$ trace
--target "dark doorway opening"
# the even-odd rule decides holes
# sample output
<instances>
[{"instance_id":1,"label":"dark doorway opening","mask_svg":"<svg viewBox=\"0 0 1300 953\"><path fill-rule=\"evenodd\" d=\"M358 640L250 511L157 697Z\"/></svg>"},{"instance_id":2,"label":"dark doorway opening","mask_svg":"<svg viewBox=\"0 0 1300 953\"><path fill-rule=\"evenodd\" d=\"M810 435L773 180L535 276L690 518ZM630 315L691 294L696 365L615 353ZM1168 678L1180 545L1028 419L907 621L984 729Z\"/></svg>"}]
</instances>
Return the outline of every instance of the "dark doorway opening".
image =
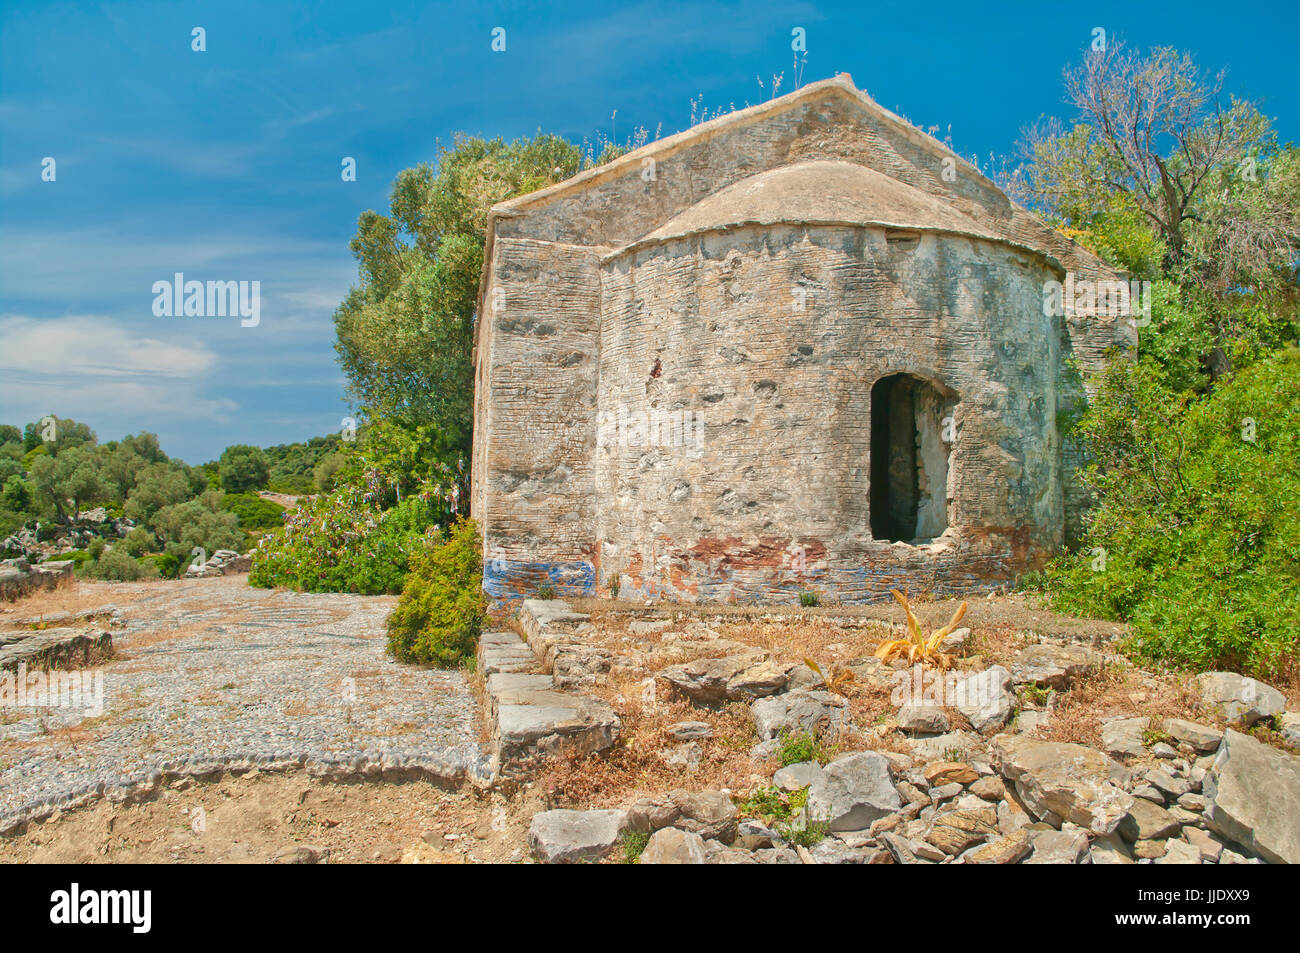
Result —
<instances>
[{"instance_id":1,"label":"dark doorway opening","mask_svg":"<svg viewBox=\"0 0 1300 953\"><path fill-rule=\"evenodd\" d=\"M948 447L943 441L943 419L949 409L943 395L927 382L903 373L877 380L871 392L870 491L870 525L874 539L909 542L939 537L947 527L947 495Z\"/></svg>"}]
</instances>

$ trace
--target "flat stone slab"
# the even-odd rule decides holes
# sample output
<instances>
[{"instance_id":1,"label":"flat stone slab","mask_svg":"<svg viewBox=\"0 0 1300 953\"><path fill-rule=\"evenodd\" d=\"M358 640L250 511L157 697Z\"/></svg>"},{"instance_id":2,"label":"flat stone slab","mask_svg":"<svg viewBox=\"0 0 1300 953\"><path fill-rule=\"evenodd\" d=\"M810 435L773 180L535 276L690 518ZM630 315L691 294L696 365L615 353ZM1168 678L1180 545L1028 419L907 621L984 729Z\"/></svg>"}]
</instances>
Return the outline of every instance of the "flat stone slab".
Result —
<instances>
[{"instance_id":1,"label":"flat stone slab","mask_svg":"<svg viewBox=\"0 0 1300 953\"><path fill-rule=\"evenodd\" d=\"M89 631L71 628L51 628L47 629L4 633L4 639L0 644L0 671L16 672L21 664L29 671L37 669L83 666L105 660L113 654L113 638L108 631Z\"/></svg>"}]
</instances>

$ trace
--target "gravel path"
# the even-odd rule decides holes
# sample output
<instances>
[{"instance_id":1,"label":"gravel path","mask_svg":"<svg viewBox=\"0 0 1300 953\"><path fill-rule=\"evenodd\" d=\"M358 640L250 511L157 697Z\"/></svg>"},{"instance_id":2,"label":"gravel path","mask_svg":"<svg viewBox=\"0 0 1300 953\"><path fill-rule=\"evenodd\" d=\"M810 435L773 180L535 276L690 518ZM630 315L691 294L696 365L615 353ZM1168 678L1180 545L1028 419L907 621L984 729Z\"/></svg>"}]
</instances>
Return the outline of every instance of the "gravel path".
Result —
<instances>
[{"instance_id":1,"label":"gravel path","mask_svg":"<svg viewBox=\"0 0 1300 953\"><path fill-rule=\"evenodd\" d=\"M452 780L485 776L486 758L479 744L478 705L464 673L398 665L384 655L384 620L394 602L393 598L248 589L244 575L223 578L148 584L117 603L127 626L114 630L116 657L103 665L103 713L67 708L0 707L0 828L89 796L126 792L161 771L199 773L229 764L299 762L318 773L425 774ZM83 592L103 590L103 603L114 603L122 588L82 583Z\"/></svg>"}]
</instances>

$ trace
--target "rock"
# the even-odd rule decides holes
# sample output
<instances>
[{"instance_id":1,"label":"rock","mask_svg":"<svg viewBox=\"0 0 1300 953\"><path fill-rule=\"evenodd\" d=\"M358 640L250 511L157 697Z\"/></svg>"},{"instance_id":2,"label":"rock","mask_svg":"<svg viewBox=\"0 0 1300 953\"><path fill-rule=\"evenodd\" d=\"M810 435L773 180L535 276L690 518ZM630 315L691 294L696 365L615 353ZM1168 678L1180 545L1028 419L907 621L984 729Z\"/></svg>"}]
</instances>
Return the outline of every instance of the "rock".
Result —
<instances>
[{"instance_id":1,"label":"rock","mask_svg":"<svg viewBox=\"0 0 1300 953\"><path fill-rule=\"evenodd\" d=\"M620 810L599 810L585 811L558 809L538 813L533 816L529 831L529 844L538 860L544 863L567 863L601 859L611 852L626 825L627 813Z\"/></svg>"},{"instance_id":2,"label":"rock","mask_svg":"<svg viewBox=\"0 0 1300 953\"><path fill-rule=\"evenodd\" d=\"M865 863L873 850L869 848L851 847L833 838L826 838L808 850L815 863L840 865Z\"/></svg>"},{"instance_id":3,"label":"rock","mask_svg":"<svg viewBox=\"0 0 1300 953\"><path fill-rule=\"evenodd\" d=\"M924 776L928 784L932 786L940 786L952 783L964 785L973 783L979 779L978 773L969 764L951 761L935 761L925 765L923 769Z\"/></svg>"},{"instance_id":4,"label":"rock","mask_svg":"<svg viewBox=\"0 0 1300 953\"><path fill-rule=\"evenodd\" d=\"M1179 806L1189 811L1200 813L1204 811L1207 803L1203 795L1190 792L1179 797L1178 802Z\"/></svg>"},{"instance_id":5,"label":"rock","mask_svg":"<svg viewBox=\"0 0 1300 953\"><path fill-rule=\"evenodd\" d=\"M1197 849L1202 862L1217 863L1224 850L1224 844L1209 833L1194 827L1188 827L1183 829L1182 835L1189 845Z\"/></svg>"},{"instance_id":6,"label":"rock","mask_svg":"<svg viewBox=\"0 0 1300 953\"><path fill-rule=\"evenodd\" d=\"M734 840L738 830L737 811L729 795L721 791L690 792L674 791L669 793L669 798L679 811L679 817L674 822L674 826L691 833L696 833L706 839L716 839L728 843Z\"/></svg>"},{"instance_id":7,"label":"rock","mask_svg":"<svg viewBox=\"0 0 1300 953\"><path fill-rule=\"evenodd\" d=\"M976 731L983 732L995 730L1003 726L1011 716L1015 702L1010 690L1011 675L1003 666L995 665L986 670L957 680L953 688L958 711L970 721L971 725Z\"/></svg>"},{"instance_id":8,"label":"rock","mask_svg":"<svg viewBox=\"0 0 1300 953\"><path fill-rule=\"evenodd\" d=\"M955 856L998 833L996 810L992 807L985 807L975 810L956 810L936 815L923 839L949 856Z\"/></svg>"},{"instance_id":9,"label":"rock","mask_svg":"<svg viewBox=\"0 0 1300 953\"><path fill-rule=\"evenodd\" d=\"M970 785L969 792L987 801L994 802L1001 801L1005 796L1005 784L1001 779L995 776L989 776L980 778Z\"/></svg>"},{"instance_id":10,"label":"rock","mask_svg":"<svg viewBox=\"0 0 1300 953\"><path fill-rule=\"evenodd\" d=\"M625 829L639 833L651 833L673 825L681 815L681 810L667 794L640 799L626 809Z\"/></svg>"},{"instance_id":11,"label":"rock","mask_svg":"<svg viewBox=\"0 0 1300 953\"><path fill-rule=\"evenodd\" d=\"M962 784L955 782L932 788L929 795L930 799L933 803L938 804L943 801L956 797L962 793L964 789Z\"/></svg>"},{"instance_id":12,"label":"rock","mask_svg":"<svg viewBox=\"0 0 1300 953\"><path fill-rule=\"evenodd\" d=\"M1137 858L1144 859L1157 859L1165 854L1167 850L1167 842L1163 840L1138 841L1134 846L1134 853Z\"/></svg>"},{"instance_id":13,"label":"rock","mask_svg":"<svg viewBox=\"0 0 1300 953\"><path fill-rule=\"evenodd\" d=\"M1024 862L1028 864L1079 864L1088 853L1089 845L1087 834L1078 828L1071 830L1050 830L1034 832L1029 836L1033 854Z\"/></svg>"},{"instance_id":14,"label":"rock","mask_svg":"<svg viewBox=\"0 0 1300 953\"><path fill-rule=\"evenodd\" d=\"M778 833L767 827L759 821L752 819L746 819L739 822L737 835L732 845L738 848L753 851L781 846L785 843Z\"/></svg>"},{"instance_id":15,"label":"rock","mask_svg":"<svg viewBox=\"0 0 1300 953\"><path fill-rule=\"evenodd\" d=\"M1166 853L1155 862L1158 864L1201 864L1201 853L1197 848L1182 840L1167 840L1166 845Z\"/></svg>"},{"instance_id":16,"label":"rock","mask_svg":"<svg viewBox=\"0 0 1300 953\"><path fill-rule=\"evenodd\" d=\"M1031 850L1029 833L1022 829L1011 834L992 841L973 850L964 857L963 862L969 864L1015 864L1027 855Z\"/></svg>"},{"instance_id":17,"label":"rock","mask_svg":"<svg viewBox=\"0 0 1300 953\"><path fill-rule=\"evenodd\" d=\"M1034 732L1041 728L1049 726L1051 722L1051 715L1047 711L1032 709L1022 709L1018 714L1011 730L1016 733L1029 734Z\"/></svg>"},{"instance_id":18,"label":"rock","mask_svg":"<svg viewBox=\"0 0 1300 953\"><path fill-rule=\"evenodd\" d=\"M327 863L331 852L328 848L322 848L310 845L293 845L275 856L271 862L279 864L316 864Z\"/></svg>"},{"instance_id":19,"label":"rock","mask_svg":"<svg viewBox=\"0 0 1300 953\"><path fill-rule=\"evenodd\" d=\"M999 830L1005 835L1009 835L1033 823L1033 820L1014 799L1008 797L996 804Z\"/></svg>"},{"instance_id":20,"label":"rock","mask_svg":"<svg viewBox=\"0 0 1300 953\"><path fill-rule=\"evenodd\" d=\"M697 704L716 705L731 700L749 699L771 695L782 690L786 683L786 675L783 669L761 652L751 652L719 658L704 658L666 668L659 674Z\"/></svg>"},{"instance_id":21,"label":"rock","mask_svg":"<svg viewBox=\"0 0 1300 953\"><path fill-rule=\"evenodd\" d=\"M1164 742L1158 742L1151 746L1151 753L1154 757L1165 760L1172 760L1178 758L1178 751L1170 745Z\"/></svg>"},{"instance_id":22,"label":"rock","mask_svg":"<svg viewBox=\"0 0 1300 953\"><path fill-rule=\"evenodd\" d=\"M760 699L751 705L751 714L761 740L777 739L784 731L792 734L813 733L820 735L833 735L846 723L848 716L848 703L842 696L823 691L793 691L772 697Z\"/></svg>"},{"instance_id":23,"label":"rock","mask_svg":"<svg viewBox=\"0 0 1300 953\"><path fill-rule=\"evenodd\" d=\"M950 721L940 706L926 704L904 704L897 713L898 727L904 731L921 734L939 734L947 732L950 728Z\"/></svg>"},{"instance_id":24,"label":"rock","mask_svg":"<svg viewBox=\"0 0 1300 953\"><path fill-rule=\"evenodd\" d=\"M1127 781L1127 770L1101 752L1076 744L1040 741L1022 736L998 735L991 743L994 767L1008 780L1014 782L1016 791L1024 805L1040 819L1050 813L1100 834L1112 833L1133 806L1134 798L1119 786Z\"/></svg>"},{"instance_id":25,"label":"rock","mask_svg":"<svg viewBox=\"0 0 1300 953\"><path fill-rule=\"evenodd\" d=\"M825 688L825 679L806 664L801 662L788 667L786 671L787 676L786 689L790 691L801 690L812 690Z\"/></svg>"},{"instance_id":26,"label":"rock","mask_svg":"<svg viewBox=\"0 0 1300 953\"><path fill-rule=\"evenodd\" d=\"M1067 645L1038 644L1029 646L1021 650L1011 662L1011 675L1014 685L1029 684L1060 690L1065 689L1071 681L1096 669L1098 659L1097 654L1081 646Z\"/></svg>"},{"instance_id":27,"label":"rock","mask_svg":"<svg viewBox=\"0 0 1300 953\"><path fill-rule=\"evenodd\" d=\"M1182 825L1165 809L1147 800L1138 798L1118 826L1118 832L1126 841L1133 842L1141 840L1163 839L1177 836Z\"/></svg>"},{"instance_id":28,"label":"rock","mask_svg":"<svg viewBox=\"0 0 1300 953\"><path fill-rule=\"evenodd\" d=\"M1211 672L1198 675L1196 681L1200 691L1202 704L1216 711L1229 722L1249 726L1262 719L1280 716L1285 709L1285 700L1280 692L1264 683L1234 673L1224 672Z\"/></svg>"},{"instance_id":29,"label":"rock","mask_svg":"<svg viewBox=\"0 0 1300 953\"><path fill-rule=\"evenodd\" d=\"M1109 754L1124 757L1141 757L1145 752L1143 736L1150 723L1147 717L1112 719L1102 724L1101 731L1102 749Z\"/></svg>"},{"instance_id":30,"label":"rock","mask_svg":"<svg viewBox=\"0 0 1300 953\"><path fill-rule=\"evenodd\" d=\"M824 772L821 765L816 762L803 762L782 768L773 775L773 784L781 790L787 792L792 792L800 790L811 785L821 778Z\"/></svg>"},{"instance_id":31,"label":"rock","mask_svg":"<svg viewBox=\"0 0 1300 953\"><path fill-rule=\"evenodd\" d=\"M666 864L704 864L708 862L706 848L704 839L697 834L672 828L663 828L652 835L640 857L639 863L655 865Z\"/></svg>"},{"instance_id":32,"label":"rock","mask_svg":"<svg viewBox=\"0 0 1300 953\"><path fill-rule=\"evenodd\" d=\"M1281 716L1279 731L1284 742L1293 747L1300 748L1300 713L1286 712Z\"/></svg>"},{"instance_id":33,"label":"rock","mask_svg":"<svg viewBox=\"0 0 1300 953\"><path fill-rule=\"evenodd\" d=\"M776 848L774 849L762 849L755 851L754 856L759 863L766 864L789 865L798 865L802 863L795 850L787 848Z\"/></svg>"},{"instance_id":34,"label":"rock","mask_svg":"<svg viewBox=\"0 0 1300 953\"><path fill-rule=\"evenodd\" d=\"M1190 783L1184 779L1176 777L1164 768L1152 768L1146 772L1146 782L1166 795L1176 799L1190 791Z\"/></svg>"},{"instance_id":35,"label":"rock","mask_svg":"<svg viewBox=\"0 0 1300 953\"><path fill-rule=\"evenodd\" d=\"M877 819L900 809L902 801L892 782L888 761L876 752L850 754L825 766L823 775L810 787L806 807L808 818L827 823L831 831L848 831L865 830Z\"/></svg>"},{"instance_id":36,"label":"rock","mask_svg":"<svg viewBox=\"0 0 1300 953\"><path fill-rule=\"evenodd\" d=\"M1138 798L1148 800L1159 805L1163 805L1166 801L1165 795L1157 788L1149 784L1141 783L1134 786L1132 793Z\"/></svg>"},{"instance_id":37,"label":"rock","mask_svg":"<svg viewBox=\"0 0 1300 953\"><path fill-rule=\"evenodd\" d=\"M983 742L978 736L966 731L957 731L942 735L912 739L910 743L913 755L923 761L943 760L971 757L982 750Z\"/></svg>"},{"instance_id":38,"label":"rock","mask_svg":"<svg viewBox=\"0 0 1300 953\"><path fill-rule=\"evenodd\" d=\"M713 732L711 727L708 723L699 721L685 721L668 726L665 730L667 734L677 740L686 741L707 739L712 737Z\"/></svg>"},{"instance_id":39,"label":"rock","mask_svg":"<svg viewBox=\"0 0 1300 953\"><path fill-rule=\"evenodd\" d=\"M1222 739L1222 732L1216 729L1186 720L1170 718L1163 721L1163 729L1166 733L1177 741L1189 745L1198 751L1209 752L1217 749Z\"/></svg>"},{"instance_id":40,"label":"rock","mask_svg":"<svg viewBox=\"0 0 1300 953\"><path fill-rule=\"evenodd\" d=\"M422 841L416 843L400 855L399 864L423 864L452 865L467 864L468 860L465 855L439 849Z\"/></svg>"},{"instance_id":41,"label":"rock","mask_svg":"<svg viewBox=\"0 0 1300 953\"><path fill-rule=\"evenodd\" d=\"M1204 815L1212 831L1273 863L1300 864L1300 811L1295 810L1300 801L1300 759L1270 747L1254 738L1229 729L1226 733L1212 767L1206 777L1202 791L1207 803Z\"/></svg>"},{"instance_id":42,"label":"rock","mask_svg":"<svg viewBox=\"0 0 1300 953\"><path fill-rule=\"evenodd\" d=\"M1089 849L1089 857L1093 865L1130 865L1134 862L1132 857L1122 840L1116 833L1095 838L1091 843Z\"/></svg>"},{"instance_id":43,"label":"rock","mask_svg":"<svg viewBox=\"0 0 1300 953\"><path fill-rule=\"evenodd\" d=\"M969 649L973 641L971 629L967 627L961 627L954 630L944 637L940 645L941 651L949 654L960 655Z\"/></svg>"},{"instance_id":44,"label":"rock","mask_svg":"<svg viewBox=\"0 0 1300 953\"><path fill-rule=\"evenodd\" d=\"M668 619L662 619L658 620L634 620L630 622L628 628L630 633L636 635L643 635L656 634L665 631L672 625L672 621Z\"/></svg>"},{"instance_id":45,"label":"rock","mask_svg":"<svg viewBox=\"0 0 1300 953\"><path fill-rule=\"evenodd\" d=\"M734 848L726 846L715 840L705 840L705 847L706 863L717 865L755 864L759 863L748 850Z\"/></svg>"}]
</instances>

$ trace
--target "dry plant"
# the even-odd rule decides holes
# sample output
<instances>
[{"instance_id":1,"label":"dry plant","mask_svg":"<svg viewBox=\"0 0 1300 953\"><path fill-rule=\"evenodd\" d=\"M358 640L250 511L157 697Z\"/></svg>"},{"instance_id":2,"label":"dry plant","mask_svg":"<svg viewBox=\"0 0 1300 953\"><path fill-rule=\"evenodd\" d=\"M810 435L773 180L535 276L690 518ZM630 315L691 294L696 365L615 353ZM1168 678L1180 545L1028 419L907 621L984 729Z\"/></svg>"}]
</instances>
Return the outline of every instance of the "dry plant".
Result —
<instances>
[{"instance_id":1,"label":"dry plant","mask_svg":"<svg viewBox=\"0 0 1300 953\"><path fill-rule=\"evenodd\" d=\"M891 594L902 606L905 612L909 634L907 638L889 640L881 644L875 653L876 657L887 663L897 657L906 657L909 664L919 664L931 663L942 669L950 669L954 657L938 650L944 638L952 632L967 611L967 602L963 601L946 626L933 631L928 638L923 635L920 625L909 603L907 596L892 589Z\"/></svg>"}]
</instances>

